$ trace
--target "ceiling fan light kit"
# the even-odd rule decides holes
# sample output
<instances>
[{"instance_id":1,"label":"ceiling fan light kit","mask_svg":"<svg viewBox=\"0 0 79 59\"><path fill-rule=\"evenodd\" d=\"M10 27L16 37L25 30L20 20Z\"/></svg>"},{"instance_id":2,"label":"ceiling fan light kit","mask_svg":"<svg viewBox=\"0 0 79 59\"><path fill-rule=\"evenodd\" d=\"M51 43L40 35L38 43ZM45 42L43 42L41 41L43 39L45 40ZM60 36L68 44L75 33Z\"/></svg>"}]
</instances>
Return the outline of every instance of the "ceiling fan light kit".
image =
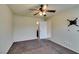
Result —
<instances>
[{"instance_id":1,"label":"ceiling fan light kit","mask_svg":"<svg viewBox=\"0 0 79 59\"><path fill-rule=\"evenodd\" d=\"M39 12L39 14L40 16L45 15L46 15L46 12Z\"/></svg>"},{"instance_id":2,"label":"ceiling fan light kit","mask_svg":"<svg viewBox=\"0 0 79 59\"><path fill-rule=\"evenodd\" d=\"M39 14L41 17L43 13L41 12L39 12Z\"/></svg>"}]
</instances>

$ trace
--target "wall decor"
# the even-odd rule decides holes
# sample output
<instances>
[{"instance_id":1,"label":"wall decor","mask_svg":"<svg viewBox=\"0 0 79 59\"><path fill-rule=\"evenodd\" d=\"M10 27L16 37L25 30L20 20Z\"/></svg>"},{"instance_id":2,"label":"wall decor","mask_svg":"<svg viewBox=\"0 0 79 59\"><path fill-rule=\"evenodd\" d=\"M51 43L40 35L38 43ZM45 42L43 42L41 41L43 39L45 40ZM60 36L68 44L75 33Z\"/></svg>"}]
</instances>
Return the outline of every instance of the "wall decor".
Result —
<instances>
[{"instance_id":1,"label":"wall decor","mask_svg":"<svg viewBox=\"0 0 79 59\"><path fill-rule=\"evenodd\" d=\"M75 31L76 30L77 32L79 32L79 28L78 27L79 27L78 23L79 23L78 18L76 18L72 20L67 19L68 22L69 22L68 27L69 27L68 31L72 30L71 31ZM75 25L75 26L71 26L71 25ZM70 26L71 26L71 27ZM75 27L76 26L76 27Z\"/></svg>"},{"instance_id":2,"label":"wall decor","mask_svg":"<svg viewBox=\"0 0 79 59\"><path fill-rule=\"evenodd\" d=\"M77 20L78 18L73 19L75 20L71 20L67 19L68 22L69 20L69 24L68 27L72 25L78 26L79 26L79 25L77 25Z\"/></svg>"}]
</instances>

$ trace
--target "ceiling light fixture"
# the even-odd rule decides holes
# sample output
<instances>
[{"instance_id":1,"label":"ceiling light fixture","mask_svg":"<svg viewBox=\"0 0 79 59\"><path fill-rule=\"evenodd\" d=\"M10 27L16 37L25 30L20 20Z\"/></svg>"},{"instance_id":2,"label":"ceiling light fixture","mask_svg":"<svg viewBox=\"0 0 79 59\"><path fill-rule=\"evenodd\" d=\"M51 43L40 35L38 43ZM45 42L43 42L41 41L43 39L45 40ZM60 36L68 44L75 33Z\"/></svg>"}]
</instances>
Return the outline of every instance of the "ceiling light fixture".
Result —
<instances>
[{"instance_id":1,"label":"ceiling light fixture","mask_svg":"<svg viewBox=\"0 0 79 59\"><path fill-rule=\"evenodd\" d=\"M46 16L47 14L45 13L49 12L52 13L50 12L55 13L56 11L57 10L52 10L48 9L48 5L46 4L43 5L42 3L39 8L35 9L37 8L33 9L31 9L29 10L36 11L34 14L35 15L39 14L41 16Z\"/></svg>"},{"instance_id":2,"label":"ceiling light fixture","mask_svg":"<svg viewBox=\"0 0 79 59\"><path fill-rule=\"evenodd\" d=\"M39 12L39 15L42 16L44 14L41 12Z\"/></svg>"},{"instance_id":3,"label":"ceiling light fixture","mask_svg":"<svg viewBox=\"0 0 79 59\"><path fill-rule=\"evenodd\" d=\"M44 10L43 12L39 12L39 14L40 16L45 15L46 15L46 12Z\"/></svg>"}]
</instances>

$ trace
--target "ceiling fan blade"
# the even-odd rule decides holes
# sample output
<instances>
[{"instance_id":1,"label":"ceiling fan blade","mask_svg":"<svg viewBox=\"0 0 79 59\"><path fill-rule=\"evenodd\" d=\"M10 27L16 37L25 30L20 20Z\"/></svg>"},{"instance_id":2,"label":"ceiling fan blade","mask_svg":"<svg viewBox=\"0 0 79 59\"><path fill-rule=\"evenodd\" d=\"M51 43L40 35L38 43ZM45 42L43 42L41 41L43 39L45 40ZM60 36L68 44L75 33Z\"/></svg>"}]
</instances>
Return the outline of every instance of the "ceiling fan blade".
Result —
<instances>
[{"instance_id":1,"label":"ceiling fan blade","mask_svg":"<svg viewBox=\"0 0 79 59\"><path fill-rule=\"evenodd\" d=\"M55 14L56 10L47 10L47 12L54 12Z\"/></svg>"},{"instance_id":2,"label":"ceiling fan blade","mask_svg":"<svg viewBox=\"0 0 79 59\"><path fill-rule=\"evenodd\" d=\"M28 9L34 11L40 11L37 9Z\"/></svg>"},{"instance_id":3,"label":"ceiling fan blade","mask_svg":"<svg viewBox=\"0 0 79 59\"><path fill-rule=\"evenodd\" d=\"M38 13L40 12L33 14L35 15L40 14Z\"/></svg>"},{"instance_id":4,"label":"ceiling fan blade","mask_svg":"<svg viewBox=\"0 0 79 59\"><path fill-rule=\"evenodd\" d=\"M31 10L37 10L35 9L28 9Z\"/></svg>"}]
</instances>

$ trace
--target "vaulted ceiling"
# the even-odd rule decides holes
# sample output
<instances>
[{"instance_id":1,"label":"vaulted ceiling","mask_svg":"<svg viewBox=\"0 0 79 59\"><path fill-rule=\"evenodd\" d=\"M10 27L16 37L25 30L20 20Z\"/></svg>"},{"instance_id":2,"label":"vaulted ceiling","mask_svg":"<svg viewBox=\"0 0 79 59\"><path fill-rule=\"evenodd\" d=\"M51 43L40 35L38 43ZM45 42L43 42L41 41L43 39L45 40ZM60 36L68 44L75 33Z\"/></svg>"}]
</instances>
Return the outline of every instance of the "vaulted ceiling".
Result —
<instances>
[{"instance_id":1,"label":"vaulted ceiling","mask_svg":"<svg viewBox=\"0 0 79 59\"><path fill-rule=\"evenodd\" d=\"M10 4L8 5L10 9L11 9L14 14L19 15L29 16L33 16L34 12L28 9L33 9L31 8L35 9L33 8L39 8L41 6L38 4ZM69 8L71 8L77 6L76 4L48 4L48 9L56 10L56 13L55 14L53 13L47 13L47 16L55 15L57 13ZM38 16L39 16L39 15L38 14Z\"/></svg>"}]
</instances>

